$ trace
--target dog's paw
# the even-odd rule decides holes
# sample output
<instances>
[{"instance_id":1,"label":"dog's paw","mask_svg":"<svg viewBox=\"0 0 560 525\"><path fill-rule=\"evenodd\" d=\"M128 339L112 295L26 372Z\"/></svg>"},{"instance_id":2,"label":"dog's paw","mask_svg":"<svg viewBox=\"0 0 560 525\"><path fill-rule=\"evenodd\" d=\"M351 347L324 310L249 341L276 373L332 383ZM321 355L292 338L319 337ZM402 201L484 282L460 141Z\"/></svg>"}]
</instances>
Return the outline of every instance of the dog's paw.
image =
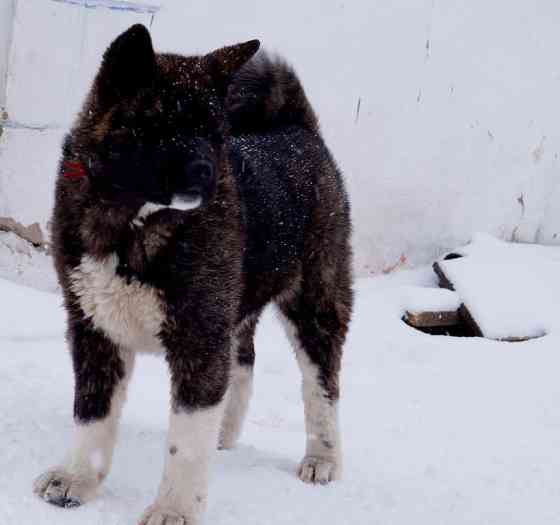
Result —
<instances>
[{"instance_id":1,"label":"dog's paw","mask_svg":"<svg viewBox=\"0 0 560 525\"><path fill-rule=\"evenodd\" d=\"M79 506L92 497L97 487L97 482L87 478L73 475L62 468L54 468L41 475L34 481L33 487L34 493L49 503L66 508L71 508Z\"/></svg>"},{"instance_id":2,"label":"dog's paw","mask_svg":"<svg viewBox=\"0 0 560 525\"><path fill-rule=\"evenodd\" d=\"M184 516L174 511L160 507L156 505L148 507L141 518L138 525L195 525L194 522L189 520Z\"/></svg>"},{"instance_id":3,"label":"dog's paw","mask_svg":"<svg viewBox=\"0 0 560 525\"><path fill-rule=\"evenodd\" d=\"M298 473L298 477L304 482L308 483L325 485L334 480L339 479L340 475L340 468L335 459L331 458L326 458L315 456L305 456L300 465Z\"/></svg>"},{"instance_id":4,"label":"dog's paw","mask_svg":"<svg viewBox=\"0 0 560 525\"><path fill-rule=\"evenodd\" d=\"M230 450L236 447L237 441L237 436L234 436L230 433L226 433L222 431L220 434L217 447L218 450Z\"/></svg>"}]
</instances>

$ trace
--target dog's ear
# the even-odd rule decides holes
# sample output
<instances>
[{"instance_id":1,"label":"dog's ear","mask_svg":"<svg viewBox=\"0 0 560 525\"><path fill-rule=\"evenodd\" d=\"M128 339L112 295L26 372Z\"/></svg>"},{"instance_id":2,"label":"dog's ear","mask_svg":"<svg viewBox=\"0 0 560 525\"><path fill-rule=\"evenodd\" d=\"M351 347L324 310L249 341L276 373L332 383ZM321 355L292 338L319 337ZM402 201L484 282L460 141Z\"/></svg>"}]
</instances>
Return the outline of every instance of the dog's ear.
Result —
<instances>
[{"instance_id":1,"label":"dog's ear","mask_svg":"<svg viewBox=\"0 0 560 525\"><path fill-rule=\"evenodd\" d=\"M225 96L228 87L234 75L258 50L260 46L260 41L255 39L247 42L221 48L214 51L206 55L204 59L212 77L216 83L219 91Z\"/></svg>"},{"instance_id":2,"label":"dog's ear","mask_svg":"<svg viewBox=\"0 0 560 525\"><path fill-rule=\"evenodd\" d=\"M96 80L97 96L97 102L102 109L107 109L120 100L133 96L141 89L152 86L155 78L156 70L156 59L150 35L146 27L140 24L135 24L114 40L104 54L102 63Z\"/></svg>"}]
</instances>

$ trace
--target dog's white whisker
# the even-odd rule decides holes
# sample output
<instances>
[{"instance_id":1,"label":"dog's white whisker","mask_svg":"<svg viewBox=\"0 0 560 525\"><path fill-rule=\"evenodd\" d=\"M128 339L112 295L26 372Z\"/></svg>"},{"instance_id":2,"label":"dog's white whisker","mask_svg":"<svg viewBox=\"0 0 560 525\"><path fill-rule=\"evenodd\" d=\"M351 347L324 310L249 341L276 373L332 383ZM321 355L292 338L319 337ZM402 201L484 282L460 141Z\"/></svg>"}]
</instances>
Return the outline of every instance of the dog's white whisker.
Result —
<instances>
[{"instance_id":1,"label":"dog's white whisker","mask_svg":"<svg viewBox=\"0 0 560 525\"><path fill-rule=\"evenodd\" d=\"M174 197L169 205L162 204L151 202L146 202L139 210L136 216L132 221L133 225L140 227L143 225L143 220L152 214L163 209L172 209L182 211L186 211L198 208L202 202L202 198L198 196L193 198Z\"/></svg>"},{"instance_id":2,"label":"dog's white whisker","mask_svg":"<svg viewBox=\"0 0 560 525\"><path fill-rule=\"evenodd\" d=\"M199 196L194 198L189 199L181 198L176 198L178 197L173 198L172 202L169 208L178 210L185 211L198 208L202 202L202 198Z\"/></svg>"},{"instance_id":3,"label":"dog's white whisker","mask_svg":"<svg viewBox=\"0 0 560 525\"><path fill-rule=\"evenodd\" d=\"M162 209L170 207L169 206L161 204L150 202L146 202L140 209L137 214L135 218L133 219L132 223L137 226L142 226L142 222L145 218L154 213Z\"/></svg>"}]
</instances>

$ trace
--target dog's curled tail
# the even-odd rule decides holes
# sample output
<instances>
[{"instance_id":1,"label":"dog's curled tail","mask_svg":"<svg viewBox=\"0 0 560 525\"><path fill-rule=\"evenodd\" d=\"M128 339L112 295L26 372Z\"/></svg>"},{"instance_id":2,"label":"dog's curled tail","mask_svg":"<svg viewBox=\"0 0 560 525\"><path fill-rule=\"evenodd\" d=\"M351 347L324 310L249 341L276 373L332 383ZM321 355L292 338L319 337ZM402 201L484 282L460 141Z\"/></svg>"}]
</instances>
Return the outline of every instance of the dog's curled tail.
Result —
<instances>
[{"instance_id":1,"label":"dog's curled tail","mask_svg":"<svg viewBox=\"0 0 560 525\"><path fill-rule=\"evenodd\" d=\"M227 102L228 114L234 135L239 135L247 133L260 133L293 126L303 127L313 131L318 130L318 122L315 114L307 98L304 90L294 70L278 56L273 58L261 51L240 70L236 75L229 90Z\"/></svg>"}]
</instances>

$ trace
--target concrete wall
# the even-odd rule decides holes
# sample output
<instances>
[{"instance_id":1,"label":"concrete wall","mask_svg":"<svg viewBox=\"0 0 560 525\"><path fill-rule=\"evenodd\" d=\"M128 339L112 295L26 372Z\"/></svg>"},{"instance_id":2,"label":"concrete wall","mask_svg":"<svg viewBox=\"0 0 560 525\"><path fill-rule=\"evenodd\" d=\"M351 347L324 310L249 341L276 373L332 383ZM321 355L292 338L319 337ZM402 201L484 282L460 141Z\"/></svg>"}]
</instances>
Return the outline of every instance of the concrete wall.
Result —
<instances>
[{"instance_id":1,"label":"concrete wall","mask_svg":"<svg viewBox=\"0 0 560 525\"><path fill-rule=\"evenodd\" d=\"M560 243L560 137L557 100L560 89L559 33L560 3L555 0L514 1L510 0L399 0L391 3L383 0L285 0L281 2L247 0L243 2L166 0L159 12L125 10L123 2L72 0L17 0L8 90L9 119L45 129L32 137L27 131L9 130L0 141L0 215L7 209L27 222L37 217L44 222L50 207L52 179L60 134L77 109L107 43L125 27L138 20L150 25L158 49L188 53L201 52L229 43L259 37L267 48L282 53L295 65L318 112L325 137L348 180L353 205L357 270L362 274L389 269L396 265L427 263L442 252L468 240L474 231L485 231L508 239L547 243Z\"/></svg>"}]
</instances>

